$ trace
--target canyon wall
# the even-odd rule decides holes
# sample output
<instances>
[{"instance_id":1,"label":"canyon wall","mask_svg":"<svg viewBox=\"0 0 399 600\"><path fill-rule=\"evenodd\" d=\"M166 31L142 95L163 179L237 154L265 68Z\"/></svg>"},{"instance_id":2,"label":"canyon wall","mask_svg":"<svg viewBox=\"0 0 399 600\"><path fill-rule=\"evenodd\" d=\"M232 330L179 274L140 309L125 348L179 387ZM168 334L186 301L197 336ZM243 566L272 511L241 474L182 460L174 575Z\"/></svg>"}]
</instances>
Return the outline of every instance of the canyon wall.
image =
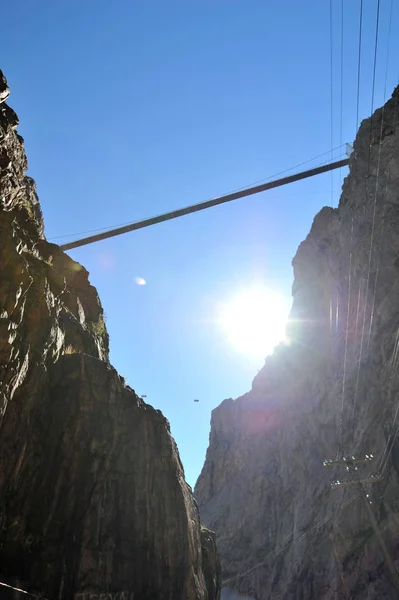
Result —
<instances>
[{"instance_id":1,"label":"canyon wall","mask_svg":"<svg viewBox=\"0 0 399 600\"><path fill-rule=\"evenodd\" d=\"M205 463L195 488L203 522L215 531L221 557L224 588L222 599L235 592L257 600L379 600L399 597L392 577L373 529L367 506L371 507L388 552L394 562L399 559L399 445L396 437L399 427L398 405L399 393L398 360L399 325L399 87L388 102L361 125L350 161L350 175L345 179L338 209L324 207L315 218L308 236L300 246L294 259L293 303L288 330L291 346L279 346L252 382L252 389L241 398L226 400L212 412L210 440ZM372 454L373 458L355 471L346 471L345 467L324 468L323 460ZM382 479L364 486L370 505L364 504L358 484L331 489L330 482L374 476Z\"/></svg>"},{"instance_id":2,"label":"canyon wall","mask_svg":"<svg viewBox=\"0 0 399 600\"><path fill-rule=\"evenodd\" d=\"M200 525L198 509L184 475L178 452L165 416L141 400L111 366L108 356L108 338L102 307L95 288L90 285L87 270L45 239L43 221L34 181L25 175L27 167L23 140L17 132L18 118L5 101L9 93L6 80L0 71L0 552L0 580L49 600L218 600L220 593L220 570L213 533ZM0 597L27 597L0 586Z\"/></svg>"}]
</instances>

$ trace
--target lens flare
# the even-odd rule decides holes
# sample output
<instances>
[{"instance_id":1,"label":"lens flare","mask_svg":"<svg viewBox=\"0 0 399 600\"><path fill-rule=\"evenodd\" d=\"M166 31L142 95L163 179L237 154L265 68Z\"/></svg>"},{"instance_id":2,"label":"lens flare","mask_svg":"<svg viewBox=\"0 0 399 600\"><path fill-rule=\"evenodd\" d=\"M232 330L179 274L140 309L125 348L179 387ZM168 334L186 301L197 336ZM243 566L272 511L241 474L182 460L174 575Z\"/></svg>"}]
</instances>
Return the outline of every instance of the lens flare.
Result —
<instances>
[{"instance_id":1,"label":"lens flare","mask_svg":"<svg viewBox=\"0 0 399 600\"><path fill-rule=\"evenodd\" d=\"M279 293L264 287L253 287L240 292L223 306L219 321L231 344L241 352L256 358L263 358L272 353L274 348L281 342L287 343L286 332L286 327L290 306L287 300Z\"/></svg>"}]
</instances>

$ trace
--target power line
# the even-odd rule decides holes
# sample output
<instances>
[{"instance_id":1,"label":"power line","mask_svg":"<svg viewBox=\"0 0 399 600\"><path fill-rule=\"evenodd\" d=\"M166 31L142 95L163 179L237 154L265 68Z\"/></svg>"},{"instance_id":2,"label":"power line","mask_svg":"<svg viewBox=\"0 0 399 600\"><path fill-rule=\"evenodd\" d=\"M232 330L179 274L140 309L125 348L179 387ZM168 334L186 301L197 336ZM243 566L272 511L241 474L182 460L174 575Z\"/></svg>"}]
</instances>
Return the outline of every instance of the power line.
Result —
<instances>
[{"instance_id":1,"label":"power line","mask_svg":"<svg viewBox=\"0 0 399 600\"><path fill-rule=\"evenodd\" d=\"M375 85L376 75L376 65L377 61L378 41L379 29L380 7L380 0L378 0L377 3L376 27L375 34L374 60L373 70L372 91L371 114L373 114L374 106ZM371 126L370 128L370 135L371 133Z\"/></svg>"},{"instance_id":2,"label":"power line","mask_svg":"<svg viewBox=\"0 0 399 600\"><path fill-rule=\"evenodd\" d=\"M385 106L387 88L388 68L389 64L390 48L391 30L392 28L393 6L393 0L391 0L390 5L389 21L388 34L387 50L386 61L385 77L384 86L384 104Z\"/></svg>"},{"instance_id":3,"label":"power line","mask_svg":"<svg viewBox=\"0 0 399 600\"><path fill-rule=\"evenodd\" d=\"M367 304L367 297L371 266L371 257L374 239L376 206L380 168L381 150L386 94L386 89L389 55L393 0L391 2L385 75L384 94L384 105L382 109L380 133L379 139L378 160L373 214L372 229L370 237L370 243L367 280L366 287L362 334L359 356L352 420L353 434L354 432L354 420L361 362ZM377 9L373 77L370 125L370 135L368 157L368 174L370 171L371 136L374 101L376 66L377 57L379 22L380 0L378 0ZM341 449L343 444L342 435L346 364L347 340L349 319L351 281L349 273L348 308L344 365L341 414ZM375 481L380 479L384 471L399 428L399 423L392 439L388 438ZM357 128L358 126L359 102L360 74L361 42L362 5L361 3L360 18L359 45L358 80L357 105ZM378 277L378 265L374 282L374 290L370 318L367 349L369 348ZM394 347L393 358L391 364L391 374L393 373L397 357L399 338L399 329L396 343ZM361 285L359 283L359 293L356 318L356 332L359 313ZM393 421L394 427L399 411L399 404L398 402ZM390 558L389 554L387 559L387 551L384 547L385 558L389 564ZM342 51L343 26L342 24L341 36L341 53ZM351 270L352 252L349 261L349 270ZM384 225L383 221L380 234L381 239ZM361 488L362 496L366 497L363 488ZM353 220L352 222L351 239L353 231ZM394 578L396 586L399 580ZM371 507L367 506L369 513ZM343 24L343 11L342 13L342 22ZM342 81L342 70L341 72L341 83Z\"/></svg>"},{"instance_id":4,"label":"power line","mask_svg":"<svg viewBox=\"0 0 399 600\"><path fill-rule=\"evenodd\" d=\"M250 183L244 186L231 190L226 193L231 193L242 190L270 180L290 171L312 162L329 154L333 155L335 151L340 149L346 144L340 144L340 145L314 157L301 162L291 167L278 172L268 177ZM131 224L132 220L121 224L111 225L103 227L70 234L48 238L49 241L61 239L68 237L70 237L103 231L113 228L120 227Z\"/></svg>"},{"instance_id":5,"label":"power line","mask_svg":"<svg viewBox=\"0 0 399 600\"><path fill-rule=\"evenodd\" d=\"M387 412L387 405L391 399L394 375L394 373L398 366L399 336L399 329L398 329L392 353L391 362L389 369L387 399L382 421L384 422L385 416ZM399 423L396 428L395 433L392 438L388 437L381 460L378 473L383 474L385 470L396 438L399 430ZM387 189L390 171L389 167L386 178L386 186L384 210L380 235L380 241L382 238L386 214L385 209L386 205ZM394 135L396 132L398 100L395 97L393 123L394 121ZM379 264L377 265L377 274L375 282L375 286L372 310L370 322L373 317L375 297ZM393 428L395 425L399 410L399 402L398 402L391 427ZM385 108L385 104L382 110L380 134L380 141L382 137L383 121ZM371 333L371 321L370 323L368 345L369 348ZM388 50L386 59L388 64L389 56L389 52ZM389 35L391 31L391 19L390 17ZM389 38L388 40L388 49L389 47Z\"/></svg>"},{"instance_id":6,"label":"power line","mask_svg":"<svg viewBox=\"0 0 399 600\"><path fill-rule=\"evenodd\" d=\"M330 44L330 142L331 148L333 145L333 8L332 4L333 0L330 0L329 6ZM331 179L330 183L331 189L330 193L331 195L331 207L333 204L333 172L331 171ZM331 153L331 163L333 161Z\"/></svg>"},{"instance_id":7,"label":"power line","mask_svg":"<svg viewBox=\"0 0 399 600\"><path fill-rule=\"evenodd\" d=\"M359 110L360 88L360 84L361 62L361 55L362 33L363 7L363 0L360 0L360 8L359 31L359 35L358 56L358 60L357 83L357 98L356 121L356 132L358 131L359 123Z\"/></svg>"},{"instance_id":8,"label":"power line","mask_svg":"<svg viewBox=\"0 0 399 600\"><path fill-rule=\"evenodd\" d=\"M355 415L359 382L361 362L363 352L364 336L367 309L367 305L370 277L372 252L373 250L375 234L375 225L378 185L379 181L382 140L384 113L383 108L381 119L378 159L373 208L372 227L370 237L370 243L368 259L368 266L365 290L364 307L363 316L362 331L359 354L359 358L355 391L352 415L352 430L354 434L355 422ZM370 126L368 156L368 165L366 183L366 197L368 200L368 183L370 172L372 133L373 115L375 84L378 43L380 4L380 0L377 1L377 9L375 35L374 60L373 71L372 92L371 109ZM370 312L370 319L373 317Z\"/></svg>"},{"instance_id":9,"label":"power line","mask_svg":"<svg viewBox=\"0 0 399 600\"><path fill-rule=\"evenodd\" d=\"M342 450L343 440L343 417L345 396L346 376L347 355L348 347L349 321L349 317L351 293L352 258L353 228L353 218L352 218L350 243L351 247L349 259L348 288L348 300L346 326L345 345L343 371L342 390L340 428L340 444ZM340 68L340 144L342 144L343 128L343 69L344 47L344 0L341 0L341 40L340 49L341 53Z\"/></svg>"},{"instance_id":10,"label":"power line","mask_svg":"<svg viewBox=\"0 0 399 600\"><path fill-rule=\"evenodd\" d=\"M382 419L383 423L387 412L387 404L390 402L391 398L394 376L397 367L399 344L399 328L396 334L396 339L394 345L390 362L388 378L388 386L386 404ZM388 436L387 440L381 460L378 474L382 476L385 470L391 453L393 448L393 445L397 436L399 428L399 423L393 436ZM395 414L391 425L392 429L395 425L399 410L399 401L397 404ZM381 235L382 237L383 226L381 228ZM369 338L370 336L370 329L369 331ZM368 343L370 343L370 338Z\"/></svg>"},{"instance_id":11,"label":"power line","mask_svg":"<svg viewBox=\"0 0 399 600\"><path fill-rule=\"evenodd\" d=\"M344 60L344 0L341 0L341 30L340 53L340 106L340 143L342 146L343 132L343 82ZM342 185L342 177L340 171L340 185Z\"/></svg>"},{"instance_id":12,"label":"power line","mask_svg":"<svg viewBox=\"0 0 399 600\"><path fill-rule=\"evenodd\" d=\"M83 246L150 226L197 212L241 198L279 187L339 168L349 165L349 159L344 159L339 161L295 174L290 176L236 192L215 198L210 200L139 221L131 224L78 240L59 246L64 251Z\"/></svg>"},{"instance_id":13,"label":"power line","mask_svg":"<svg viewBox=\"0 0 399 600\"><path fill-rule=\"evenodd\" d=\"M378 154L378 160L374 200L372 227L370 238L369 256L364 308L362 334L359 356L359 360L353 409L352 422L353 432L354 434L354 419L359 380L360 366L362 355L362 349L364 337L364 330L367 307L367 299L371 267L371 257L373 248L377 197L381 155L382 140L385 106L386 83L388 67L392 13L392 6L393 0L391 0L391 8L389 22L388 45L386 62L384 92L384 105L382 110ZM363 486L359 483L361 494L366 504L375 534L379 540L386 561L390 569L396 589L399 589L399 581L392 560L379 531L377 523L368 503L366 495L364 491ZM376 26L372 93L371 106L369 150L368 153L368 174L370 171L372 119L373 115L376 67L378 42L380 0L378 0ZM385 469L399 428L399 423L396 428L395 435L390 439L388 438L380 464L377 476L370 480L372 483L380 480ZM374 284L374 290L371 310L367 349L369 348L374 308L376 296L378 276L378 266L377 266ZM395 367L395 363L397 358L398 344L396 343L394 347L391 369L391 375ZM398 402L393 421L394 427L399 411L399 404ZM361 287L359 284L359 293L356 322L357 323L359 310L360 292ZM338 486L347 485L352 485L352 482L344 483L340 482ZM384 222L383 222L380 234L381 240ZM348 301L348 310L349 312L350 299ZM341 430L342 428L342 412L341 414ZM399 333L396 341L399 342ZM342 400L342 411L343 409L343 398Z\"/></svg>"}]
</instances>

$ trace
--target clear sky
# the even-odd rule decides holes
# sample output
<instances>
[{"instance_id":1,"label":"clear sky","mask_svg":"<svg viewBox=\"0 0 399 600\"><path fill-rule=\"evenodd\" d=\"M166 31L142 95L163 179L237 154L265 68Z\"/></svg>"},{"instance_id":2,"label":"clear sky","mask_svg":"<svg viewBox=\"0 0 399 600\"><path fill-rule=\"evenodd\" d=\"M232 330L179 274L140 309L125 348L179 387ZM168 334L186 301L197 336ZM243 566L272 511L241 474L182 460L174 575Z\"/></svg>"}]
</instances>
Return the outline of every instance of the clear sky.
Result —
<instances>
[{"instance_id":1,"label":"clear sky","mask_svg":"<svg viewBox=\"0 0 399 600\"><path fill-rule=\"evenodd\" d=\"M342 135L340 49L341 0L333 0L333 137L331 141L329 0L180 0L15 0L2 7L1 65L11 87L10 103L20 116L19 132L25 137L30 175L36 179L49 238L121 224L201 201L246 186L353 140L356 128L356 112L359 0L345 0ZM254 357L233 346L216 320L220 304L251 285L266 285L278 290L290 301L292 278L291 259L309 230L314 215L326 204L337 205L342 173L329 174L70 252L72 257L89 269L91 282L97 287L107 316L112 362L133 388L169 418L189 482L193 486L203 464L208 439L211 410L227 397L236 397L250 389L252 379L263 364L263 357ZM370 114L377 0L364 0L364 13L360 95L360 118ZM384 98L390 0L381 0L374 107L381 105ZM399 80L399 2L395 0L387 77L387 98ZM330 158L326 156L303 167L312 167ZM145 287L134 283L137 276L145 278Z\"/></svg>"}]
</instances>

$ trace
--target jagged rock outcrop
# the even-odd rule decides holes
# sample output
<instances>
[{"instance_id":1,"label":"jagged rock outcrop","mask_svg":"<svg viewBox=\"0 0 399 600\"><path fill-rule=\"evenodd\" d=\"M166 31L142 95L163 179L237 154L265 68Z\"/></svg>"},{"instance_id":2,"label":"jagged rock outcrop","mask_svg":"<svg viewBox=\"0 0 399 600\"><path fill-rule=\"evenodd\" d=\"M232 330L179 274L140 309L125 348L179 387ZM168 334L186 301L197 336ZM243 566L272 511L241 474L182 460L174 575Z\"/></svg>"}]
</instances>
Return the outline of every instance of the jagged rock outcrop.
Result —
<instances>
[{"instance_id":1,"label":"jagged rock outcrop","mask_svg":"<svg viewBox=\"0 0 399 600\"><path fill-rule=\"evenodd\" d=\"M399 560L399 441L395 439L399 429L398 399L399 289L399 87L385 106L361 124L338 209L323 208L315 219L310 232L294 259L293 304L288 332L293 344L279 347L253 381L252 390L236 400L226 400L212 412L210 440L206 461L194 490L204 524L215 530L221 559L224 585L222 596L228 598L232 589L257 600L379 600L398 597L364 504L356 487L330 489L330 481L354 478L342 468L324 469L322 461L339 456L372 454L376 458L355 472L363 476L383 474L380 482L365 486L385 544L394 562Z\"/></svg>"},{"instance_id":2,"label":"jagged rock outcrop","mask_svg":"<svg viewBox=\"0 0 399 600\"><path fill-rule=\"evenodd\" d=\"M103 312L96 290L89 283L87 271L44 238L42 217L33 180L25 176L27 166L22 139L15 130L18 123L16 114L3 102L8 95L7 83L0 71L0 308L0 579L51 600L215 600L220 596L220 572L213 533L200 526L198 508L184 479L184 473L168 422L161 413L142 401L114 370L108 361L108 339ZM22 597L8 588L0 588L0 597Z\"/></svg>"}]
</instances>

